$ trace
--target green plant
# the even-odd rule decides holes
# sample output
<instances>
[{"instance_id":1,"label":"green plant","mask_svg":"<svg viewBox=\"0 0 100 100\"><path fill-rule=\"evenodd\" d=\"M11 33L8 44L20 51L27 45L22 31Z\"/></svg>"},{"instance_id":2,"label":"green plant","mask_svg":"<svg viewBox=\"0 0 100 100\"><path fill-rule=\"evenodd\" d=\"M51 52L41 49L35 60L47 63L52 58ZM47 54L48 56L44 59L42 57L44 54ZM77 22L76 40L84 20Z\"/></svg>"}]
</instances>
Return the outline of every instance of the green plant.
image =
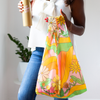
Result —
<instances>
[{"instance_id":1,"label":"green plant","mask_svg":"<svg viewBox=\"0 0 100 100\"><path fill-rule=\"evenodd\" d=\"M22 43L17 39L19 38L13 37L8 33L9 34L7 34L11 41L12 41L18 46L16 47L20 49L15 51L17 52L15 54L19 55L19 59L20 57L22 61L25 62L29 62L29 61L31 54L31 49L28 49L24 47ZM27 35L27 40L29 40L29 37Z\"/></svg>"}]
</instances>

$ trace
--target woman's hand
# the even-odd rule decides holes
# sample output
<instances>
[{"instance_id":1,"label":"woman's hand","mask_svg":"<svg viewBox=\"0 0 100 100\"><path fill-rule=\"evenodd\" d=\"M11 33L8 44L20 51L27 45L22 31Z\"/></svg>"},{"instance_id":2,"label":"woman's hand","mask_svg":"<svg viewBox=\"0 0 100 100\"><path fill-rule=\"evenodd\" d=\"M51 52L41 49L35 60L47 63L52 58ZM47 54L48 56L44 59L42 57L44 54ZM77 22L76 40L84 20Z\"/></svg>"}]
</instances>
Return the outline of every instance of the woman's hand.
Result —
<instances>
[{"instance_id":1,"label":"woman's hand","mask_svg":"<svg viewBox=\"0 0 100 100\"><path fill-rule=\"evenodd\" d=\"M24 10L23 11L24 6L23 8L23 2L21 1L20 0L18 4L19 12L21 12L21 14Z\"/></svg>"},{"instance_id":2,"label":"woman's hand","mask_svg":"<svg viewBox=\"0 0 100 100\"><path fill-rule=\"evenodd\" d=\"M66 15L62 10L61 8L60 12L63 17L64 17L65 21L66 24L69 29L70 25L71 24Z\"/></svg>"},{"instance_id":3,"label":"woman's hand","mask_svg":"<svg viewBox=\"0 0 100 100\"><path fill-rule=\"evenodd\" d=\"M76 19L79 18L80 15L77 15L77 17L76 18L74 18L74 24L71 21L68 20L68 18L67 18L66 14L62 11L62 9L60 10L61 15L64 16L65 22L69 31L74 34L81 36L84 33L85 27L84 26L85 21L82 20L84 19L84 16L83 16L83 18L81 18L81 20L79 19L77 21L75 21ZM80 24L77 25L75 22L79 22ZM84 14L83 15L84 15ZM75 24L76 24L76 25Z\"/></svg>"},{"instance_id":4,"label":"woman's hand","mask_svg":"<svg viewBox=\"0 0 100 100\"><path fill-rule=\"evenodd\" d=\"M70 5L71 9L71 15L73 19L74 23L73 23L69 20L68 19L64 12L62 10L60 11L63 16L64 16L65 20L68 30L72 33L80 36L83 35L85 28L85 19L84 6L84 0L74 0L74 2Z\"/></svg>"}]
</instances>

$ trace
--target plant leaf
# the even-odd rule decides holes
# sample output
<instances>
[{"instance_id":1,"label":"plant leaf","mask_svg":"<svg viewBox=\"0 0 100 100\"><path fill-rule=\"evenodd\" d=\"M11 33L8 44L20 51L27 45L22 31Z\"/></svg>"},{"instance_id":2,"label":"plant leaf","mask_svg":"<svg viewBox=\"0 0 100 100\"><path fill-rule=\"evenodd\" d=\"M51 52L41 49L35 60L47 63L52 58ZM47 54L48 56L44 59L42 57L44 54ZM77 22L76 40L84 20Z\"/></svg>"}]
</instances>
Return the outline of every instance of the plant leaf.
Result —
<instances>
[{"instance_id":1,"label":"plant leaf","mask_svg":"<svg viewBox=\"0 0 100 100\"><path fill-rule=\"evenodd\" d=\"M24 48L23 44L17 39L19 38L13 37L8 33L9 34L7 34L10 40L14 42L14 43L18 46L16 47L20 49L15 51L17 52L14 54L18 54L20 57L18 58L21 58L23 62L28 62L32 53L31 54L31 49L28 50L27 48ZM27 37L27 41L29 39L28 35Z\"/></svg>"}]
</instances>

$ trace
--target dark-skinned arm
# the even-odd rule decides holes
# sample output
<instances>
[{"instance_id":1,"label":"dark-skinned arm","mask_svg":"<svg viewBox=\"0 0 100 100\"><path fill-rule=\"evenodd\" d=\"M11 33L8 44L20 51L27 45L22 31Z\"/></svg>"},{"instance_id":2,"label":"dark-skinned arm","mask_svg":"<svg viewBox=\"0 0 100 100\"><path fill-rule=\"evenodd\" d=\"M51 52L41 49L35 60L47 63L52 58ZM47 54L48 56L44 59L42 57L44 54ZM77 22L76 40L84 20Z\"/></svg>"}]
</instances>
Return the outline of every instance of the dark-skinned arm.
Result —
<instances>
[{"instance_id":1,"label":"dark-skinned arm","mask_svg":"<svg viewBox=\"0 0 100 100\"><path fill-rule=\"evenodd\" d=\"M64 12L61 10L61 14L64 16L68 30L72 33L80 36L84 33L85 27L85 20L84 7L84 1L82 0L74 0L72 4L70 5L71 9L71 14L73 18L74 22L74 24L70 21L68 19Z\"/></svg>"}]
</instances>

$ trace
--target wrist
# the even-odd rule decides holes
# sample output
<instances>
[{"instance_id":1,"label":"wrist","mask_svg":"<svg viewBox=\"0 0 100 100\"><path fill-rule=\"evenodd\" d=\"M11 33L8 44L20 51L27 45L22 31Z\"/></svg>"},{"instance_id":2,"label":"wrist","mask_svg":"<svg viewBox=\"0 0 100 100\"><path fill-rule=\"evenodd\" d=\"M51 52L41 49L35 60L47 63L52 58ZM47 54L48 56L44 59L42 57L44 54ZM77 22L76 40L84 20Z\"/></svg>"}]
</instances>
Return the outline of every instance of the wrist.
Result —
<instances>
[{"instance_id":1,"label":"wrist","mask_svg":"<svg viewBox=\"0 0 100 100\"><path fill-rule=\"evenodd\" d=\"M71 29L71 25L72 26L70 21L67 19L65 21L68 29Z\"/></svg>"}]
</instances>

